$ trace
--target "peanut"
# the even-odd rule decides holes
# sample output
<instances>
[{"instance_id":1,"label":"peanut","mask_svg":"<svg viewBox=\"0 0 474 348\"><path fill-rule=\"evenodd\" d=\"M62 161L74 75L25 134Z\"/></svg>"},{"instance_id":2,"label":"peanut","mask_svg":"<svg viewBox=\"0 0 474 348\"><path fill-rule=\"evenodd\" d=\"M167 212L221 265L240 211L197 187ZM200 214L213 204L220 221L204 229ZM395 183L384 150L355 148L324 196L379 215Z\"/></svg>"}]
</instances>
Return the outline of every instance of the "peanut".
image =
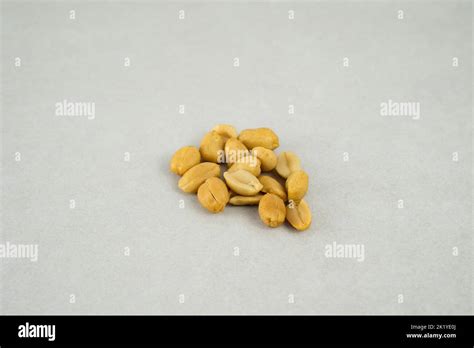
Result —
<instances>
[{"instance_id":1,"label":"peanut","mask_svg":"<svg viewBox=\"0 0 474 348\"><path fill-rule=\"evenodd\" d=\"M303 170L299 170L290 174L286 181L285 185L288 193L288 199L293 201L298 204L300 200L304 197L308 189L308 185L309 179L307 174Z\"/></svg>"},{"instance_id":2,"label":"peanut","mask_svg":"<svg viewBox=\"0 0 474 348\"><path fill-rule=\"evenodd\" d=\"M211 131L204 136L202 140L199 148L201 155L203 161L218 163L220 163L219 159L223 154L224 152L225 138L220 135L215 131Z\"/></svg>"},{"instance_id":3,"label":"peanut","mask_svg":"<svg viewBox=\"0 0 474 348\"><path fill-rule=\"evenodd\" d=\"M225 146L225 150L226 162L229 163L234 163L240 160L240 159L248 154L248 150L246 146L236 138L231 138L226 141Z\"/></svg>"},{"instance_id":4,"label":"peanut","mask_svg":"<svg viewBox=\"0 0 474 348\"><path fill-rule=\"evenodd\" d=\"M271 129L267 128L258 128L254 129L248 129L244 130L240 133L238 138L247 148L252 149L260 146L272 150L279 146L279 141L278 137Z\"/></svg>"},{"instance_id":5,"label":"peanut","mask_svg":"<svg viewBox=\"0 0 474 348\"><path fill-rule=\"evenodd\" d=\"M258 177L258 178L261 184L263 185L262 192L275 194L276 195L280 197L283 201L287 201L287 195L284 186L279 182L275 179L267 175L262 175Z\"/></svg>"},{"instance_id":6,"label":"peanut","mask_svg":"<svg viewBox=\"0 0 474 348\"><path fill-rule=\"evenodd\" d=\"M299 204L291 203L287 205L286 210L286 218L289 223L296 229L300 231L306 230L311 224L312 217L311 215L311 211L308 205L305 200L301 200Z\"/></svg>"},{"instance_id":7,"label":"peanut","mask_svg":"<svg viewBox=\"0 0 474 348\"><path fill-rule=\"evenodd\" d=\"M203 162L189 169L181 178L178 183L179 188L185 192L190 193L195 193L198 189L201 184L205 182L208 178L213 177L220 177L220 166L217 164L209 162Z\"/></svg>"},{"instance_id":8,"label":"peanut","mask_svg":"<svg viewBox=\"0 0 474 348\"><path fill-rule=\"evenodd\" d=\"M213 213L217 213L223 211L226 205L229 200L229 193L226 184L220 179L216 177L209 177L199 188L197 194L198 199L202 206L208 210Z\"/></svg>"},{"instance_id":9,"label":"peanut","mask_svg":"<svg viewBox=\"0 0 474 348\"><path fill-rule=\"evenodd\" d=\"M268 193L261 198L258 208L259 215L262 221L267 225L271 227L276 227L280 225L285 221L286 211L285 205L282 199L276 195Z\"/></svg>"},{"instance_id":10,"label":"peanut","mask_svg":"<svg viewBox=\"0 0 474 348\"><path fill-rule=\"evenodd\" d=\"M253 196L257 194L261 190L263 186L255 176L248 172L244 170L238 170L234 172L225 172L224 177L227 184L234 192L240 195L247 196Z\"/></svg>"},{"instance_id":11,"label":"peanut","mask_svg":"<svg viewBox=\"0 0 474 348\"><path fill-rule=\"evenodd\" d=\"M216 132L225 138L236 138L238 135L236 130L233 126L225 124L218 124L220 125L216 125L212 130Z\"/></svg>"},{"instance_id":12,"label":"peanut","mask_svg":"<svg viewBox=\"0 0 474 348\"><path fill-rule=\"evenodd\" d=\"M291 173L293 172L301 169L300 160L297 155L291 152L287 151L288 152L282 152L278 157L276 168L277 173L284 178L288 178Z\"/></svg>"},{"instance_id":13,"label":"peanut","mask_svg":"<svg viewBox=\"0 0 474 348\"><path fill-rule=\"evenodd\" d=\"M253 148L251 153L258 158L261 162L261 170L265 172L271 171L272 170L276 167L277 163L277 157L275 153L273 151L263 147L259 146Z\"/></svg>"},{"instance_id":14,"label":"peanut","mask_svg":"<svg viewBox=\"0 0 474 348\"><path fill-rule=\"evenodd\" d=\"M263 196L262 194L258 194L254 196L242 196L238 195L231 197L229 203L233 205L239 206L244 205L258 205L260 201Z\"/></svg>"},{"instance_id":15,"label":"peanut","mask_svg":"<svg viewBox=\"0 0 474 348\"><path fill-rule=\"evenodd\" d=\"M175 152L170 162L170 170L175 173L181 176L189 169L194 166L200 163L201 157L199 150L195 147L191 146L185 146Z\"/></svg>"}]
</instances>

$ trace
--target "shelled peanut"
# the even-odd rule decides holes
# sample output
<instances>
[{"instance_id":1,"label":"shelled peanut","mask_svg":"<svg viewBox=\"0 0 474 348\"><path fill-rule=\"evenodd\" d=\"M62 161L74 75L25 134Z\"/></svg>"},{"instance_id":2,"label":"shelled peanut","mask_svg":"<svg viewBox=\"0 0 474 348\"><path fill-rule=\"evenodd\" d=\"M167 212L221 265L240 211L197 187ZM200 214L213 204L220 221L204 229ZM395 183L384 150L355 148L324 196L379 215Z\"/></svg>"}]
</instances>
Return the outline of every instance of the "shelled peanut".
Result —
<instances>
[{"instance_id":1,"label":"shelled peanut","mask_svg":"<svg viewBox=\"0 0 474 348\"><path fill-rule=\"evenodd\" d=\"M217 125L202 138L199 148L192 146L186 146L178 150L172 157L170 164L170 170L181 177L178 183L180 189L188 193L197 193L198 200L202 206L212 213L218 213L223 211L228 203L235 206L247 205L252 206L258 205L258 213L263 223L270 227L280 226L285 220L299 232L310 228L312 217L310 208L304 198L308 190L309 182L308 174L302 169L299 157L292 152L282 152L277 156L274 151L279 145L279 138L270 128L245 129L238 134L234 126L223 124ZM226 165L227 169L221 177L221 165Z\"/></svg>"}]
</instances>

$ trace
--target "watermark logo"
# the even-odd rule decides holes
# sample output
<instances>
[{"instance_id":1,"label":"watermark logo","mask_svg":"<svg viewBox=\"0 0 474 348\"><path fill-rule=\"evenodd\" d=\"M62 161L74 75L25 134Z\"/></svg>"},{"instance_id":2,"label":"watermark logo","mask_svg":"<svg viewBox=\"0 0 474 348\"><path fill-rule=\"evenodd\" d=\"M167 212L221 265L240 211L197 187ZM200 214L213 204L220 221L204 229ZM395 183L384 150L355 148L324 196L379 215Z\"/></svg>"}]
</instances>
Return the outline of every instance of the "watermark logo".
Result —
<instances>
[{"instance_id":1,"label":"watermark logo","mask_svg":"<svg viewBox=\"0 0 474 348\"><path fill-rule=\"evenodd\" d=\"M380 116L401 116L410 117L414 120L419 120L421 115L420 110L420 102L399 102L393 101L390 99L386 102L382 102L380 105Z\"/></svg>"},{"instance_id":2,"label":"watermark logo","mask_svg":"<svg viewBox=\"0 0 474 348\"><path fill-rule=\"evenodd\" d=\"M365 248L363 244L339 244L334 242L331 244L327 244L325 247L325 256L328 258L351 258L355 259L359 262L363 262L365 259Z\"/></svg>"},{"instance_id":3,"label":"watermark logo","mask_svg":"<svg viewBox=\"0 0 474 348\"><path fill-rule=\"evenodd\" d=\"M55 341L55 325L37 325L27 322L23 325L19 325L18 330L18 338L46 338L50 341Z\"/></svg>"},{"instance_id":4,"label":"watermark logo","mask_svg":"<svg viewBox=\"0 0 474 348\"><path fill-rule=\"evenodd\" d=\"M16 244L7 242L5 243L0 243L0 258L23 258L28 259L32 262L37 262L38 258L38 244Z\"/></svg>"},{"instance_id":5,"label":"watermark logo","mask_svg":"<svg viewBox=\"0 0 474 348\"><path fill-rule=\"evenodd\" d=\"M86 117L90 120L95 119L95 102L72 102L65 99L65 100L55 103L55 116L82 116Z\"/></svg>"},{"instance_id":6,"label":"watermark logo","mask_svg":"<svg viewBox=\"0 0 474 348\"><path fill-rule=\"evenodd\" d=\"M246 150L230 150L226 151L222 150L217 150L217 163L242 163L249 164L249 166L254 167L258 166L257 149L251 154Z\"/></svg>"}]
</instances>

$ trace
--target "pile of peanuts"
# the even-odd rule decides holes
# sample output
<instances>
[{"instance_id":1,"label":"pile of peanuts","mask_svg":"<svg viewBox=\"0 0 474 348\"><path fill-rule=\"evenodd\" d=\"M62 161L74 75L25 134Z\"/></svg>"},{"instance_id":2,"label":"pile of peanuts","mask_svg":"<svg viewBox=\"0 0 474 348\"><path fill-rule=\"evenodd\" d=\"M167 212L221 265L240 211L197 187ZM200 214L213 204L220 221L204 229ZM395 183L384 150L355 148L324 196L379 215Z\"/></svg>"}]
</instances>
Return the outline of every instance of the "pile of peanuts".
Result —
<instances>
[{"instance_id":1,"label":"pile of peanuts","mask_svg":"<svg viewBox=\"0 0 474 348\"><path fill-rule=\"evenodd\" d=\"M235 206L244 205L257 205L260 218L267 226L274 227L280 226L286 219L291 226L300 231L305 230L311 225L311 209L303 198L308 190L308 175L301 167L299 157L291 152L282 152L277 156L273 150L279 146L279 138L270 128L245 129L238 134L234 126L222 124L216 126L203 137L199 149L193 146L186 146L178 150L173 156L170 162L170 170L181 176L178 185L181 190L188 193L196 193L200 204L209 211L213 213L222 212L228 203ZM221 169L220 164L226 165L227 169L221 179ZM269 172L270 175L262 175L261 172ZM279 181L285 179L284 185Z\"/></svg>"}]
</instances>

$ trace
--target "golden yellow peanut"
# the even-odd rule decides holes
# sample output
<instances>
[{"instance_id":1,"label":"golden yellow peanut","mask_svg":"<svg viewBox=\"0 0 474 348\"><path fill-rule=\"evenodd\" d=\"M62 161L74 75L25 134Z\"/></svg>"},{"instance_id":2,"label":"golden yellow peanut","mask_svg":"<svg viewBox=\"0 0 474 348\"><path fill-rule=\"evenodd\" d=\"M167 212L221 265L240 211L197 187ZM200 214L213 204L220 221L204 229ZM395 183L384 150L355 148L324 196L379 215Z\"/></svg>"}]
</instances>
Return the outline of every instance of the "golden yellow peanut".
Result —
<instances>
[{"instance_id":1,"label":"golden yellow peanut","mask_svg":"<svg viewBox=\"0 0 474 348\"><path fill-rule=\"evenodd\" d=\"M299 204L291 203L287 205L286 210L286 218L291 225L296 229L300 231L306 230L311 224L312 218L311 211L308 205L305 200L301 200Z\"/></svg>"},{"instance_id":2,"label":"golden yellow peanut","mask_svg":"<svg viewBox=\"0 0 474 348\"><path fill-rule=\"evenodd\" d=\"M252 154L258 158L261 162L261 170L265 172L271 171L272 170L276 167L277 163L277 157L275 153L273 151L263 147L259 146L256 147L252 149Z\"/></svg>"},{"instance_id":3,"label":"golden yellow peanut","mask_svg":"<svg viewBox=\"0 0 474 348\"><path fill-rule=\"evenodd\" d=\"M299 170L290 174L290 175L287 179L285 184L288 196L288 200L293 200L297 205L304 196L308 189L309 179L307 174L303 170Z\"/></svg>"},{"instance_id":4,"label":"golden yellow peanut","mask_svg":"<svg viewBox=\"0 0 474 348\"><path fill-rule=\"evenodd\" d=\"M223 156L224 152L225 138L214 131L211 131L204 136L202 140L199 148L201 155L203 161L213 162L216 163L220 163L219 159Z\"/></svg>"},{"instance_id":5,"label":"golden yellow peanut","mask_svg":"<svg viewBox=\"0 0 474 348\"><path fill-rule=\"evenodd\" d=\"M267 175L262 175L258 177L258 178L261 184L263 185L262 192L275 194L276 195L280 197L283 201L287 201L287 196L286 191L283 185L275 179Z\"/></svg>"},{"instance_id":6,"label":"golden yellow peanut","mask_svg":"<svg viewBox=\"0 0 474 348\"><path fill-rule=\"evenodd\" d=\"M226 184L220 179L216 177L211 177L206 180L198 189L197 194L198 199L202 206L208 210L213 213L217 213L223 211L225 207L229 200L229 193Z\"/></svg>"},{"instance_id":7,"label":"golden yellow peanut","mask_svg":"<svg viewBox=\"0 0 474 348\"><path fill-rule=\"evenodd\" d=\"M220 125L216 125L212 130L216 132L220 135L226 138L236 138L238 135L235 127L232 126L227 124L218 124Z\"/></svg>"},{"instance_id":8,"label":"golden yellow peanut","mask_svg":"<svg viewBox=\"0 0 474 348\"><path fill-rule=\"evenodd\" d=\"M230 198L229 203L236 206L249 205L258 205L260 201L263 196L262 194L258 194L254 196L243 196L237 195Z\"/></svg>"},{"instance_id":9,"label":"golden yellow peanut","mask_svg":"<svg viewBox=\"0 0 474 348\"><path fill-rule=\"evenodd\" d=\"M240 195L247 196L253 196L257 194L261 190L263 186L256 177L252 174L245 170L238 170L234 172L225 172L224 177L227 184L234 192Z\"/></svg>"},{"instance_id":10,"label":"golden yellow peanut","mask_svg":"<svg viewBox=\"0 0 474 348\"><path fill-rule=\"evenodd\" d=\"M203 162L189 169L181 178L178 183L179 188L185 192L192 193L196 193L200 185L204 183L208 178L213 177L220 177L220 167L218 164L209 162Z\"/></svg>"},{"instance_id":11,"label":"golden yellow peanut","mask_svg":"<svg viewBox=\"0 0 474 348\"><path fill-rule=\"evenodd\" d=\"M300 160L298 156L292 152L286 151L288 152L282 152L278 157L276 168L277 173L284 178L288 178L291 173L298 170L301 170Z\"/></svg>"},{"instance_id":12,"label":"golden yellow peanut","mask_svg":"<svg viewBox=\"0 0 474 348\"><path fill-rule=\"evenodd\" d=\"M201 157L199 150L195 147L191 146L185 146L176 151L172 158L170 162L170 170L175 173L181 176L189 169L194 166L200 163Z\"/></svg>"},{"instance_id":13,"label":"golden yellow peanut","mask_svg":"<svg viewBox=\"0 0 474 348\"><path fill-rule=\"evenodd\" d=\"M257 157L252 156L248 156L243 158L238 162L233 164L229 167L228 172L234 172L238 170L245 170L257 177L261 174L260 162Z\"/></svg>"},{"instance_id":14,"label":"golden yellow peanut","mask_svg":"<svg viewBox=\"0 0 474 348\"><path fill-rule=\"evenodd\" d=\"M234 163L238 161L240 159L248 154L248 150L246 146L236 138L231 138L226 141L225 146L225 150L226 162L229 163Z\"/></svg>"},{"instance_id":15,"label":"golden yellow peanut","mask_svg":"<svg viewBox=\"0 0 474 348\"><path fill-rule=\"evenodd\" d=\"M276 227L280 225L285 221L286 211L285 205L282 199L276 195L270 193L266 193L261 199L259 203L258 209L259 215L262 221L267 225L271 227Z\"/></svg>"},{"instance_id":16,"label":"golden yellow peanut","mask_svg":"<svg viewBox=\"0 0 474 348\"><path fill-rule=\"evenodd\" d=\"M258 128L254 129L248 129L244 130L240 133L238 138L247 148L252 149L260 146L272 150L279 146L279 141L278 137L271 129L267 128Z\"/></svg>"}]
</instances>

